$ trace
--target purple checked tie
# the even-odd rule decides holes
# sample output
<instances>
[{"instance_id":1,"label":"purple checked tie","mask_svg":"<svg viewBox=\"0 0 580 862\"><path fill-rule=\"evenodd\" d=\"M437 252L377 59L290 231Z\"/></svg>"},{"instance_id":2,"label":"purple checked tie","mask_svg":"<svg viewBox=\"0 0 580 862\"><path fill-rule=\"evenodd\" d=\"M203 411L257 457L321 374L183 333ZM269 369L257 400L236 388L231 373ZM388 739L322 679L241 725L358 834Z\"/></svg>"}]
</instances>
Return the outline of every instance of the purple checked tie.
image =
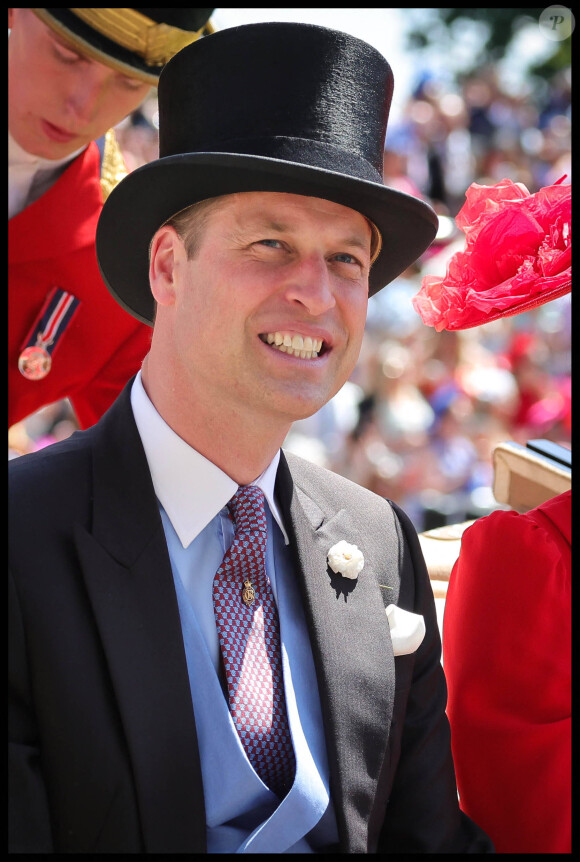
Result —
<instances>
[{"instance_id":1,"label":"purple checked tie","mask_svg":"<svg viewBox=\"0 0 580 862\"><path fill-rule=\"evenodd\" d=\"M256 486L240 487L228 504L235 526L235 537L215 576L213 588L214 610L228 688L230 712L250 763L265 784L282 798L287 793L292 783L295 769L295 758L288 725L282 675L278 614L270 582L266 573L265 560L267 525L263 492Z\"/></svg>"}]
</instances>

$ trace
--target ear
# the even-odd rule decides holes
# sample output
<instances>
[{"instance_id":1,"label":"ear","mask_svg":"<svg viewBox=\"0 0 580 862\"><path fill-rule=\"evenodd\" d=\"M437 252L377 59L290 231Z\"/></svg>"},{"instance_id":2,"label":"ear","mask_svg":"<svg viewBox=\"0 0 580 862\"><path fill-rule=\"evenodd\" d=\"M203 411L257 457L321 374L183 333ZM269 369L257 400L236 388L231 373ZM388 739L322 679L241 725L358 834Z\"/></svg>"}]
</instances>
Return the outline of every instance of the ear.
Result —
<instances>
[{"instance_id":1,"label":"ear","mask_svg":"<svg viewBox=\"0 0 580 862\"><path fill-rule=\"evenodd\" d=\"M169 306L175 303L176 286L175 281L178 261L185 251L181 240L174 228L164 224L155 234L151 243L150 252L149 281L154 298L159 305Z\"/></svg>"}]
</instances>

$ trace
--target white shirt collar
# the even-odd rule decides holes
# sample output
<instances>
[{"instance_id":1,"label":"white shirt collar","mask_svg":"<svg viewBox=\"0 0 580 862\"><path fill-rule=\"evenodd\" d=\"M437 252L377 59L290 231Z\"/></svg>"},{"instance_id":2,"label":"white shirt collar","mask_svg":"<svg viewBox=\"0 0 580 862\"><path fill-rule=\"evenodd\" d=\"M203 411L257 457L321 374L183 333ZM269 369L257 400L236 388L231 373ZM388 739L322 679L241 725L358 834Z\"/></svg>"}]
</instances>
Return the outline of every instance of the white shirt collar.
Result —
<instances>
[{"instance_id":1,"label":"white shirt collar","mask_svg":"<svg viewBox=\"0 0 580 862\"><path fill-rule=\"evenodd\" d=\"M46 190L59 175L63 166L78 156L85 148L83 147L61 159L53 160L39 157L29 153L19 145L9 132L8 137L9 195L9 219L23 210L29 203L29 197L34 180L42 171L42 191Z\"/></svg>"},{"instance_id":2,"label":"white shirt collar","mask_svg":"<svg viewBox=\"0 0 580 862\"><path fill-rule=\"evenodd\" d=\"M186 548L228 502L238 489L238 484L214 464L190 446L170 428L155 408L144 389L139 370L131 390L131 403L136 423L144 448L157 498L165 510L184 548ZM274 486L280 455L279 450L269 466L252 484L257 485L263 491L273 516L280 527L287 545L289 540L274 498Z\"/></svg>"}]
</instances>

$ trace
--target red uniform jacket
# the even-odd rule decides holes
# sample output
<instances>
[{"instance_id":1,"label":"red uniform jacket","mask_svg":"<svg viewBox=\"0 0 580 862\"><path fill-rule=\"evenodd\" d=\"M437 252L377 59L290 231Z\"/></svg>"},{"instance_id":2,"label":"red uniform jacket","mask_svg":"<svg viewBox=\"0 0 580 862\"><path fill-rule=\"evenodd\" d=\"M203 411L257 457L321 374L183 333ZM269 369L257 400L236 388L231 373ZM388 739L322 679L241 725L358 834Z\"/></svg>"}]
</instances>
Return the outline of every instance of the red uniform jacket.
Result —
<instances>
[{"instance_id":1,"label":"red uniform jacket","mask_svg":"<svg viewBox=\"0 0 580 862\"><path fill-rule=\"evenodd\" d=\"M443 644L444 667L449 689L448 710L461 808L489 834L498 853L571 853L571 492L565 492L525 514L504 510L478 520L463 534L461 552L451 575L444 615Z\"/></svg>"},{"instance_id":2,"label":"red uniform jacket","mask_svg":"<svg viewBox=\"0 0 580 862\"><path fill-rule=\"evenodd\" d=\"M96 224L104 202L100 184L100 154L96 143L91 143L43 196L9 221L9 301L8 358L9 426L23 419L43 406L66 397L70 398L81 427L90 426L105 412L128 380L138 369L149 348L152 329L132 317L117 304L105 286L98 267L95 249ZM52 368L43 380L27 380L18 370L18 358L28 334L47 297L55 286L81 300L76 313L58 341L52 356Z\"/></svg>"}]
</instances>

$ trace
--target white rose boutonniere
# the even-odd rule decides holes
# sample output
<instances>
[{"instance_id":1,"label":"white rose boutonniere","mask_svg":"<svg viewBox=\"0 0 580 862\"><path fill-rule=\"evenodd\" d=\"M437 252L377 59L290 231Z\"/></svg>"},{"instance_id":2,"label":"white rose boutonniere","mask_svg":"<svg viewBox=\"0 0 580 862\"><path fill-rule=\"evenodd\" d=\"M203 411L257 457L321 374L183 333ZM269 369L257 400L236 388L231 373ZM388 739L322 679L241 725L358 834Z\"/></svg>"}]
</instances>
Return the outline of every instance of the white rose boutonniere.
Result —
<instances>
[{"instance_id":1,"label":"white rose boutonniere","mask_svg":"<svg viewBox=\"0 0 580 862\"><path fill-rule=\"evenodd\" d=\"M355 580L362 569L364 565L364 556L357 546L341 540L330 549L327 557L329 566L334 572L342 575L347 578Z\"/></svg>"}]
</instances>

